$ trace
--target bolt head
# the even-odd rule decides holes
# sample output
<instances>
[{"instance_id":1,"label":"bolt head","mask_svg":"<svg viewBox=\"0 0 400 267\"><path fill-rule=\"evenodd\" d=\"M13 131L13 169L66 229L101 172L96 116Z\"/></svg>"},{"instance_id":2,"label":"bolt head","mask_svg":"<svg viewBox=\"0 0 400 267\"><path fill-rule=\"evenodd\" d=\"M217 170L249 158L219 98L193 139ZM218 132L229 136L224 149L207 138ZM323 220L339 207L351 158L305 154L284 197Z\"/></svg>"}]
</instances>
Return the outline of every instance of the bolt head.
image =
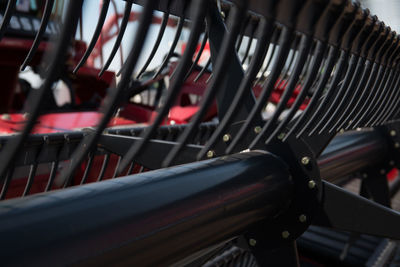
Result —
<instances>
[{"instance_id":1,"label":"bolt head","mask_svg":"<svg viewBox=\"0 0 400 267\"><path fill-rule=\"evenodd\" d=\"M261 126L257 126L254 128L254 132L257 134L259 134L262 130Z\"/></svg>"},{"instance_id":2,"label":"bolt head","mask_svg":"<svg viewBox=\"0 0 400 267\"><path fill-rule=\"evenodd\" d=\"M285 133L281 133L276 137L280 140L283 140L285 137L286 136Z\"/></svg>"},{"instance_id":3,"label":"bolt head","mask_svg":"<svg viewBox=\"0 0 400 267\"><path fill-rule=\"evenodd\" d=\"M254 247L256 244L258 242L254 239L249 239L249 245Z\"/></svg>"},{"instance_id":4,"label":"bolt head","mask_svg":"<svg viewBox=\"0 0 400 267\"><path fill-rule=\"evenodd\" d=\"M400 148L400 143L397 142L394 144L395 148Z\"/></svg>"},{"instance_id":5,"label":"bolt head","mask_svg":"<svg viewBox=\"0 0 400 267\"><path fill-rule=\"evenodd\" d=\"M340 131L338 132L343 133L346 131L343 129L344 128L340 129Z\"/></svg>"},{"instance_id":6,"label":"bolt head","mask_svg":"<svg viewBox=\"0 0 400 267\"><path fill-rule=\"evenodd\" d=\"M369 176L365 173L363 173L362 176L363 178L367 178Z\"/></svg>"},{"instance_id":7,"label":"bolt head","mask_svg":"<svg viewBox=\"0 0 400 267\"><path fill-rule=\"evenodd\" d=\"M306 215L302 214L299 216L299 220L302 224L303 223L307 221L307 219Z\"/></svg>"},{"instance_id":8,"label":"bolt head","mask_svg":"<svg viewBox=\"0 0 400 267\"><path fill-rule=\"evenodd\" d=\"M314 189L316 186L316 182L314 180L310 180L308 183L308 187L311 189Z\"/></svg>"},{"instance_id":9,"label":"bolt head","mask_svg":"<svg viewBox=\"0 0 400 267\"><path fill-rule=\"evenodd\" d=\"M386 173L387 172L383 169L381 169L380 171L380 175L381 173L382 175Z\"/></svg>"},{"instance_id":10,"label":"bolt head","mask_svg":"<svg viewBox=\"0 0 400 267\"><path fill-rule=\"evenodd\" d=\"M215 152L211 150L210 149L207 153L207 157L209 158L213 158L215 156Z\"/></svg>"},{"instance_id":11,"label":"bolt head","mask_svg":"<svg viewBox=\"0 0 400 267\"><path fill-rule=\"evenodd\" d=\"M283 231L282 233L282 237L285 239L287 239L290 235L291 234L287 231Z\"/></svg>"},{"instance_id":12,"label":"bolt head","mask_svg":"<svg viewBox=\"0 0 400 267\"><path fill-rule=\"evenodd\" d=\"M301 159L301 163L304 165L308 165L310 162L310 158L306 156L305 156Z\"/></svg>"},{"instance_id":13,"label":"bolt head","mask_svg":"<svg viewBox=\"0 0 400 267\"><path fill-rule=\"evenodd\" d=\"M396 136L396 131L395 130L391 130L390 133L390 134L392 137Z\"/></svg>"},{"instance_id":14,"label":"bolt head","mask_svg":"<svg viewBox=\"0 0 400 267\"><path fill-rule=\"evenodd\" d=\"M226 142L230 141L231 139L231 138L230 134L225 134L223 137L223 141Z\"/></svg>"}]
</instances>

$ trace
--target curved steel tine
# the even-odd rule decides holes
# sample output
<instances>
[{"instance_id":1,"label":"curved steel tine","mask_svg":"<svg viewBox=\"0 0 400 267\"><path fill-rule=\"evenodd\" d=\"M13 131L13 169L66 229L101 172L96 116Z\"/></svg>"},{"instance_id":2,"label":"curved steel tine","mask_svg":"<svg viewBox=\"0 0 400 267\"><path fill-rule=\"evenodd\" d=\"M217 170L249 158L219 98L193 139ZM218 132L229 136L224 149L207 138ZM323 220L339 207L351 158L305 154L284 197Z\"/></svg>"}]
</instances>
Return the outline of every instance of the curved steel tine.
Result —
<instances>
[{"instance_id":1,"label":"curved steel tine","mask_svg":"<svg viewBox=\"0 0 400 267\"><path fill-rule=\"evenodd\" d=\"M50 191L52 186L57 173L58 168L59 164L59 160L57 159L53 162L52 163L49 178L45 189L44 192L46 192Z\"/></svg>"},{"instance_id":2,"label":"curved steel tine","mask_svg":"<svg viewBox=\"0 0 400 267\"><path fill-rule=\"evenodd\" d=\"M22 197L24 197L28 195L30 191L33 184L36 173L37 168L38 164L36 163L35 163L30 166L30 169L26 185L22 194Z\"/></svg>"},{"instance_id":3,"label":"curved steel tine","mask_svg":"<svg viewBox=\"0 0 400 267\"><path fill-rule=\"evenodd\" d=\"M165 31L169 17L169 13L168 12L163 14L162 22L160 28L155 42L153 46L152 50L147 59L145 63L141 69L136 77L137 80L146 70L148 66L151 62L155 55L158 49Z\"/></svg>"},{"instance_id":4,"label":"curved steel tine","mask_svg":"<svg viewBox=\"0 0 400 267\"><path fill-rule=\"evenodd\" d=\"M153 79L155 79L163 70L167 65L168 64L170 59L174 53L176 47L178 43L185 21L185 19L182 15L179 19L178 23L177 28L173 42L167 55L159 68L155 74L154 73Z\"/></svg>"},{"instance_id":5,"label":"curved steel tine","mask_svg":"<svg viewBox=\"0 0 400 267\"><path fill-rule=\"evenodd\" d=\"M23 71L30 62L32 59L37 50L45 32L51 15L55 0L46 0L46 2L44 12L42 17L40 26L29 52L21 66L20 70Z\"/></svg>"},{"instance_id":6,"label":"curved steel tine","mask_svg":"<svg viewBox=\"0 0 400 267\"><path fill-rule=\"evenodd\" d=\"M399 85L400 77L400 76L397 71L395 80L390 90L391 92L388 100L388 104L387 105L382 113L382 117L381 115L380 118L377 119L377 125L387 122L387 117L388 113L392 108L393 104L397 98L400 90L397 90Z\"/></svg>"},{"instance_id":7,"label":"curved steel tine","mask_svg":"<svg viewBox=\"0 0 400 267\"><path fill-rule=\"evenodd\" d=\"M239 52L245 33L245 31L249 22L251 18L251 16L246 16L245 24L244 22L241 29L241 31L237 40L236 47L236 52Z\"/></svg>"},{"instance_id":8,"label":"curved steel tine","mask_svg":"<svg viewBox=\"0 0 400 267\"><path fill-rule=\"evenodd\" d=\"M208 40L208 35L206 31L204 34L204 35L199 52L198 52L194 61L186 75L184 79L184 81L186 81L188 77L189 77L193 70L197 65L200 59L205 47Z\"/></svg>"},{"instance_id":9,"label":"curved steel tine","mask_svg":"<svg viewBox=\"0 0 400 267\"><path fill-rule=\"evenodd\" d=\"M257 100L256 104L251 111L246 120L233 140L231 145L235 146L243 137L250 129L256 117L261 111L273 90L274 86L285 63L287 56L289 52L293 35L293 31L291 29L284 27L281 34L279 42L279 50L276 61L274 63L271 74L267 82L266 80L261 93ZM201 151L201 156L203 156L220 138L221 133L217 130L213 134L208 143L204 147Z\"/></svg>"},{"instance_id":10,"label":"curved steel tine","mask_svg":"<svg viewBox=\"0 0 400 267\"><path fill-rule=\"evenodd\" d=\"M254 37L254 35L258 26L258 22L259 24L258 20L257 22L252 23L251 30L251 35L250 35L248 40L247 45L244 56L241 61L241 65L243 65L247 59L249 54L250 50Z\"/></svg>"},{"instance_id":11,"label":"curved steel tine","mask_svg":"<svg viewBox=\"0 0 400 267\"><path fill-rule=\"evenodd\" d=\"M58 181L65 184L69 184L72 178L72 175L75 170L81 163L86 155L93 147L109 121L113 115L118 102L129 85L131 80L131 75L135 67L141 51L148 32L148 29L152 21L153 11L158 1L154 0L152 1L146 1L143 11L140 18L139 26L136 32L133 46L125 63L121 79L114 91L112 89L103 102L103 105L100 110L102 110L103 116L93 133L85 137L82 142L84 145L79 150L75 150L72 156L74 159L69 168L62 172L58 178Z\"/></svg>"},{"instance_id":12,"label":"curved steel tine","mask_svg":"<svg viewBox=\"0 0 400 267\"><path fill-rule=\"evenodd\" d=\"M83 66L94 48L99 37L106 18L110 2L110 0L103 0L102 6L100 14L95 30L93 34L90 42L82 58L73 71L74 74Z\"/></svg>"},{"instance_id":13,"label":"curved steel tine","mask_svg":"<svg viewBox=\"0 0 400 267\"><path fill-rule=\"evenodd\" d=\"M397 115L396 112L398 110L398 106L400 102L400 90L397 90L398 87L399 89L400 79L400 75L397 76L399 76L395 86L396 90L395 97L394 95L393 100L391 106L388 110L386 115L385 116L383 121L386 122L390 121L393 118Z\"/></svg>"},{"instance_id":14,"label":"curved steel tine","mask_svg":"<svg viewBox=\"0 0 400 267\"><path fill-rule=\"evenodd\" d=\"M94 152L90 153L89 153L87 162L84 173L83 175L80 183L81 185L85 183L87 179L93 164L94 154Z\"/></svg>"},{"instance_id":15,"label":"curved steel tine","mask_svg":"<svg viewBox=\"0 0 400 267\"><path fill-rule=\"evenodd\" d=\"M5 178L4 181L0 195L0 200L4 200L6 196L9 186L13 177L14 172L15 168L14 166L11 166L9 169Z\"/></svg>"},{"instance_id":16,"label":"curved steel tine","mask_svg":"<svg viewBox=\"0 0 400 267\"><path fill-rule=\"evenodd\" d=\"M121 162L122 158L121 156L118 156L118 158L115 169L114 168L114 172L111 178L116 178L118 174L117 171Z\"/></svg>"},{"instance_id":17,"label":"curved steel tine","mask_svg":"<svg viewBox=\"0 0 400 267\"><path fill-rule=\"evenodd\" d=\"M399 86L400 78L399 72L398 61L399 57L396 57L396 58L393 63L393 68L395 68L395 71L397 76L397 80L394 84L394 86L392 89L392 94L389 99L390 99L390 103L382 118L381 122L383 123L387 122L392 114L393 109L397 107L398 103L398 98L400 94L400 90L398 90Z\"/></svg>"},{"instance_id":18,"label":"curved steel tine","mask_svg":"<svg viewBox=\"0 0 400 267\"><path fill-rule=\"evenodd\" d=\"M51 89L51 88L64 59L67 52L70 41L74 34L80 14L82 4L83 0L75 0L69 2L67 13L65 17L69 19L71 23L64 23L62 32L52 55L52 60L48 69L48 73L46 74L46 78L41 87L34 96L32 95L28 98L29 107L28 111L29 115L29 119L26 123L24 128L20 134L9 140L5 146L3 151L0 155L0 180L5 178L3 178L8 166L13 162L24 141L35 124L46 96Z\"/></svg>"},{"instance_id":19,"label":"curved steel tine","mask_svg":"<svg viewBox=\"0 0 400 267\"><path fill-rule=\"evenodd\" d=\"M281 122L275 129L271 136L275 136L281 133L283 130L293 118L297 112L307 95L310 89L314 82L315 78L318 74L318 70L325 65L320 63L322 63L324 54L327 47L325 43L317 41L316 47L314 53L314 57L310 61L311 70L305 74L306 76L304 84L301 89L300 95L298 95L289 112Z\"/></svg>"},{"instance_id":20,"label":"curved steel tine","mask_svg":"<svg viewBox=\"0 0 400 267\"><path fill-rule=\"evenodd\" d=\"M187 127L183 133L179 138L178 143L168 155L164 162L164 166L169 166L178 154L193 136L203 118L212 102L218 89L219 85L223 78L226 65L229 64L229 57L234 49L234 40L239 30L239 26L237 22L242 20L241 15L241 11L234 9L232 22L228 19L230 32L221 47L221 51L223 51L223 55L220 56L220 59L216 65L215 70L216 74L208 88L202 102L200 110L191 121L190 127ZM268 45L270 40L270 36L273 30L273 22L265 19L261 17L256 36L257 42L255 52L249 67L248 72L242 81L235 97L226 114L221 122L222 128L225 128L236 113L240 106L240 100L243 99L245 93L248 93L254 79L266 56L266 48Z\"/></svg>"},{"instance_id":21,"label":"curved steel tine","mask_svg":"<svg viewBox=\"0 0 400 267\"><path fill-rule=\"evenodd\" d=\"M207 70L211 63L211 57L210 57L204 66L196 77L195 76L194 82L197 82L204 74Z\"/></svg>"},{"instance_id":22,"label":"curved steel tine","mask_svg":"<svg viewBox=\"0 0 400 267\"><path fill-rule=\"evenodd\" d=\"M272 37L272 44L269 45L272 46L272 49L270 54L267 60L267 63L263 69L260 76L255 83L256 84L260 83L261 81L264 77L264 75L270 65L275 54L276 49L279 36L281 31L277 28L275 28ZM268 49L269 51L269 48Z\"/></svg>"},{"instance_id":23,"label":"curved steel tine","mask_svg":"<svg viewBox=\"0 0 400 267\"><path fill-rule=\"evenodd\" d=\"M291 74L288 73L291 73L294 67L294 65L293 63L297 61L297 53L296 53L299 43L300 35L296 34L292 45L291 51L292 53L289 52L289 53L288 57L291 58L287 61L288 63L285 68L282 72L284 73L280 75L281 77L281 79L277 87L284 87L286 82L285 83L285 79Z\"/></svg>"},{"instance_id":24,"label":"curved steel tine","mask_svg":"<svg viewBox=\"0 0 400 267\"><path fill-rule=\"evenodd\" d=\"M152 125L145 129L142 134L140 140L130 147L128 151L122 160L119 169L118 174L126 168L133 160L146 146L155 133L158 127L164 120L170 108L175 101L177 96L179 93L184 82L183 79L192 62L192 58L197 46L200 35L204 28L204 21L208 5L206 1L197 1L192 5L191 11L194 15L190 34L186 49L177 67L175 78L171 82L165 102L163 106L157 110L158 114L152 124Z\"/></svg>"},{"instance_id":25,"label":"curved steel tine","mask_svg":"<svg viewBox=\"0 0 400 267\"><path fill-rule=\"evenodd\" d=\"M291 97L307 59L312 43L312 38L308 35L303 35L301 39L298 50L298 56L296 60L295 65L289 79L288 84L271 118L266 122L261 131L254 139L252 143L250 144L249 149L252 149L264 136L268 135L275 125L280 116L286 107L288 101ZM266 144L268 143L273 139L272 135L267 138Z\"/></svg>"},{"instance_id":26,"label":"curved steel tine","mask_svg":"<svg viewBox=\"0 0 400 267\"><path fill-rule=\"evenodd\" d=\"M124 14L121 22L120 29L110 54L106 62L99 73L99 76L102 76L107 69L108 69L114 58L120 46L127 27L132 7L132 1L126 1L125 6Z\"/></svg>"},{"instance_id":27,"label":"curved steel tine","mask_svg":"<svg viewBox=\"0 0 400 267\"><path fill-rule=\"evenodd\" d=\"M303 134L308 128L317 118L320 114L321 109L325 108L324 104L328 101L328 95L322 96L328 82L331 77L338 53L339 49L333 46L331 46L329 50L328 57L326 63L326 69L319 82L316 86L316 89L312 97L310 102L301 116L296 122L287 135L284 139L284 141L292 134L296 132L296 138L300 138ZM345 64L346 58L344 52L342 51L339 61L339 66ZM321 95L323 98L322 102L320 102ZM337 69L335 73L337 73ZM340 67L343 68L343 66Z\"/></svg>"},{"instance_id":28,"label":"curved steel tine","mask_svg":"<svg viewBox=\"0 0 400 267\"><path fill-rule=\"evenodd\" d=\"M7 5L6 10L3 17L2 23L0 27L0 41L1 41L5 34L12 17L14 12L15 12L16 4L18 0L9 0Z\"/></svg>"},{"instance_id":29,"label":"curved steel tine","mask_svg":"<svg viewBox=\"0 0 400 267\"><path fill-rule=\"evenodd\" d=\"M104 177L105 172L107 168L108 163L110 158L110 154L108 153L104 155L102 166L100 171L98 177L97 181L102 181Z\"/></svg>"}]
</instances>

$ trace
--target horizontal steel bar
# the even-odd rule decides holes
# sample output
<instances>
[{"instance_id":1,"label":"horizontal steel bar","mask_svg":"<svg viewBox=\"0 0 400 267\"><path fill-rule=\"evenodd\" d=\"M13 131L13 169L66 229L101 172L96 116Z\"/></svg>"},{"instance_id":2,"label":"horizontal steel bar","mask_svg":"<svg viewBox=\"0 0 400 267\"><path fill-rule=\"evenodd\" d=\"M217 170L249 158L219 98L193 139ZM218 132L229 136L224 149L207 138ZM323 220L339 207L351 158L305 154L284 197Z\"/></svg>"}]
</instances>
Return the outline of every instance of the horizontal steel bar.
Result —
<instances>
[{"instance_id":1,"label":"horizontal steel bar","mask_svg":"<svg viewBox=\"0 0 400 267\"><path fill-rule=\"evenodd\" d=\"M152 266L169 264L205 248L230 239L244 232L249 226L266 218L271 218L284 209L290 200L293 188L287 165L271 154L259 152L250 152L180 166L71 188L21 199L3 201L0 205L0 234L3 245L0 254L2 264L24 265L87 264L114 264L137 266Z\"/></svg>"}]
</instances>

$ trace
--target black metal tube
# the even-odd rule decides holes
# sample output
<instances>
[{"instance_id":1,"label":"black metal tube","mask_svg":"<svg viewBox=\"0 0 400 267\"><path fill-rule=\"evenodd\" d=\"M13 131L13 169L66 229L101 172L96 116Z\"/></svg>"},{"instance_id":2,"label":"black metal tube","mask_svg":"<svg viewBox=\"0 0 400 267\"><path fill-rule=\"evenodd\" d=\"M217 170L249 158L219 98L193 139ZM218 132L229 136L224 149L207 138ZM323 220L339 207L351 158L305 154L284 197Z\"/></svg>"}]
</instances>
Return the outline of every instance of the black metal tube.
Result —
<instances>
[{"instance_id":1,"label":"black metal tube","mask_svg":"<svg viewBox=\"0 0 400 267\"><path fill-rule=\"evenodd\" d=\"M2 264L25 265L86 264L145 266L167 265L207 247L230 239L244 232L249 226L266 218L271 218L284 209L290 200L293 188L287 165L270 153L250 152L235 155L132 176L104 181L19 199L5 201L0 204L0 234L3 245L0 254Z\"/></svg>"},{"instance_id":2,"label":"black metal tube","mask_svg":"<svg viewBox=\"0 0 400 267\"><path fill-rule=\"evenodd\" d=\"M354 173L383 160L388 150L387 143L383 135L376 130L365 130L363 131L359 131L347 132L334 138L321 155L318 162L322 179L334 183L341 178Z\"/></svg>"}]
</instances>

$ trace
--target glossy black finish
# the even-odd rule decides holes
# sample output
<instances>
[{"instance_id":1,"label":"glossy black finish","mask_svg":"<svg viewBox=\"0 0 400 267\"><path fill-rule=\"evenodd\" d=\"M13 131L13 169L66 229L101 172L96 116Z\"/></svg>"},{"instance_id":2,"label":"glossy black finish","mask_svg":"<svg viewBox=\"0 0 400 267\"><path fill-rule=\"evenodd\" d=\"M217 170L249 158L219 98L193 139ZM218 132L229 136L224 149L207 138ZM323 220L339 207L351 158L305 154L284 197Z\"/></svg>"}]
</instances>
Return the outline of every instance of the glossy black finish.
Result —
<instances>
[{"instance_id":1,"label":"glossy black finish","mask_svg":"<svg viewBox=\"0 0 400 267\"><path fill-rule=\"evenodd\" d=\"M260 152L250 152L161 170L123 178L118 178L16 200L5 201L0 204L0 234L3 245L0 254L2 264L39 265L69 264L76 263L86 264L150 266L169 264L202 249L229 239L244 232L252 224L266 218L271 218L286 207L292 193L292 185L286 164L274 156Z\"/></svg>"}]
</instances>

